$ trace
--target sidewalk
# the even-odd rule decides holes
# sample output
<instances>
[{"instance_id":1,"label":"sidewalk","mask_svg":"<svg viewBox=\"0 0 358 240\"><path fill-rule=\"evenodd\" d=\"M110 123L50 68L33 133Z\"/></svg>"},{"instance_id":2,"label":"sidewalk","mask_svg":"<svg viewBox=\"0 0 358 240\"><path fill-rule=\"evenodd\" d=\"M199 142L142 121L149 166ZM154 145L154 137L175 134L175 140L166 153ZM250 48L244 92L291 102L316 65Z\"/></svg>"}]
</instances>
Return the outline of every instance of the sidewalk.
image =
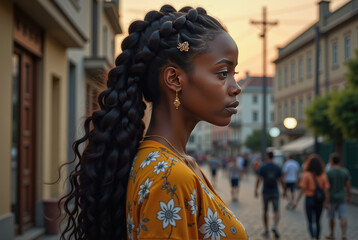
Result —
<instances>
[{"instance_id":1,"label":"sidewalk","mask_svg":"<svg viewBox=\"0 0 358 240\"><path fill-rule=\"evenodd\" d=\"M229 207L236 215L244 225L249 235L251 240L256 239L262 239L261 234L263 231L262 208L262 201L261 197L256 199L254 196L254 189L256 178L253 174L240 182L239 202L231 203L231 197L230 184L229 180L224 172L220 170L217 177L217 183L215 189L222 199L227 203ZM280 198L280 211L281 219L278 227L282 240L297 240L310 239L310 236L308 232L304 207L305 200L303 195L296 210L286 210L287 200ZM347 205L347 218L348 222L347 235L348 239L358 239L358 206L352 205ZM321 240L329 233L328 221L325 209L321 217ZM335 235L337 240L341 238L341 233L338 219L336 219ZM269 205L269 228L271 228L273 220L272 205ZM200 166L210 181L211 178L209 169L206 165ZM273 235L270 233L271 239L274 239Z\"/></svg>"}]
</instances>

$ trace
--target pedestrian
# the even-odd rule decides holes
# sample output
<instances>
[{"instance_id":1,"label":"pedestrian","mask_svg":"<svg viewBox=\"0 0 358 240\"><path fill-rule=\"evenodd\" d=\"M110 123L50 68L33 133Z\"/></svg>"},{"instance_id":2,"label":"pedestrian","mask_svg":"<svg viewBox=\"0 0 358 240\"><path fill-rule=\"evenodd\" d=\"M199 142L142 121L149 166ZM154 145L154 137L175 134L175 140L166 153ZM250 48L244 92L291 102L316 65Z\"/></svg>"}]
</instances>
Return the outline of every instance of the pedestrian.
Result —
<instances>
[{"instance_id":1,"label":"pedestrian","mask_svg":"<svg viewBox=\"0 0 358 240\"><path fill-rule=\"evenodd\" d=\"M262 163L261 159L260 158L257 154L255 154L253 159L252 164L253 170L257 176L259 170Z\"/></svg>"},{"instance_id":2,"label":"pedestrian","mask_svg":"<svg viewBox=\"0 0 358 240\"><path fill-rule=\"evenodd\" d=\"M306 196L305 205L306 214L309 232L313 240L319 239L320 233L320 219L323 208L324 198L326 202L326 209L329 205L329 195L328 191L330 186L327 176L324 171L324 166L323 162L319 156L315 154L311 154L305 162L305 168L299 185L301 189L293 205L293 209L295 209L300 199L303 194ZM325 197L321 197L322 193ZM315 222L312 220L315 219Z\"/></svg>"},{"instance_id":3,"label":"pedestrian","mask_svg":"<svg viewBox=\"0 0 358 240\"><path fill-rule=\"evenodd\" d=\"M214 187L216 186L216 179L217 171L220 167L220 159L216 156L218 155L214 154L210 157L209 162L209 163L211 171L211 182Z\"/></svg>"},{"instance_id":4,"label":"pedestrian","mask_svg":"<svg viewBox=\"0 0 358 240\"><path fill-rule=\"evenodd\" d=\"M217 194L208 180L193 159L186 152L185 147L191 132L199 121L206 121L217 126L225 126L230 123L232 115L237 113L238 102L236 98L241 90L234 77L238 54L237 46L224 27L215 19L207 14L203 8L185 7L178 12L171 6L165 5L158 11L149 11L143 20L137 20L131 24L128 31L129 35L122 42L122 52L115 61L116 66L109 72L105 90L99 94L98 100L100 109L92 113L84 123L85 135L74 143L77 164L69 178L70 192L63 197L67 222L61 239L191 239L249 239L243 226ZM143 121L146 105L143 100L150 104L151 118L146 134Z\"/></svg>"},{"instance_id":5,"label":"pedestrian","mask_svg":"<svg viewBox=\"0 0 358 240\"><path fill-rule=\"evenodd\" d=\"M341 239L345 240L346 238L347 221L346 214L346 203L350 203L351 193L351 177L349 171L345 168L341 166L341 159L338 153L332 153L330 156L331 167L327 174L330 185L329 195L330 197L330 207L328 211L330 234L325 237L328 239L335 239L334 231L335 225L335 213L338 212L338 216L340 220L341 231L342 235Z\"/></svg>"},{"instance_id":6,"label":"pedestrian","mask_svg":"<svg viewBox=\"0 0 358 240\"><path fill-rule=\"evenodd\" d=\"M262 195L263 197L263 218L264 226L265 230L262 235L265 238L269 238L269 234L268 227L269 224L268 219L268 206L271 201L273 209L274 215L274 223L271 229L276 239L278 239L280 236L278 229L279 217L280 219L279 210L279 195L278 182L280 182L284 190L284 183L282 177L282 172L279 166L273 163L273 152L266 152L266 163L259 168L256 182L255 191L255 197L258 198L258 189L260 185L261 181L263 181Z\"/></svg>"},{"instance_id":7,"label":"pedestrian","mask_svg":"<svg viewBox=\"0 0 358 240\"><path fill-rule=\"evenodd\" d=\"M248 178L248 171L250 163L250 161L249 157L247 153L246 152L243 156L243 161L242 166L243 164L242 168L243 166L242 175L242 180L245 176L247 180Z\"/></svg>"},{"instance_id":8,"label":"pedestrian","mask_svg":"<svg viewBox=\"0 0 358 240\"><path fill-rule=\"evenodd\" d=\"M239 193L239 189L240 173L239 169L237 165L237 161L231 161L228 168L228 175L230 176L231 188L231 193L233 203L238 201Z\"/></svg>"},{"instance_id":9,"label":"pedestrian","mask_svg":"<svg viewBox=\"0 0 358 240\"><path fill-rule=\"evenodd\" d=\"M238 168L241 175L243 175L244 165L244 159L241 154L239 154L236 159L236 163Z\"/></svg>"},{"instance_id":10,"label":"pedestrian","mask_svg":"<svg viewBox=\"0 0 358 240\"><path fill-rule=\"evenodd\" d=\"M296 160L294 159L294 155L290 154L287 157L282 169L285 183L285 189L289 189L288 199L289 199L288 203L286 207L288 209L292 209L293 202L295 198L295 194L296 184L298 180L299 176L300 167Z\"/></svg>"}]
</instances>

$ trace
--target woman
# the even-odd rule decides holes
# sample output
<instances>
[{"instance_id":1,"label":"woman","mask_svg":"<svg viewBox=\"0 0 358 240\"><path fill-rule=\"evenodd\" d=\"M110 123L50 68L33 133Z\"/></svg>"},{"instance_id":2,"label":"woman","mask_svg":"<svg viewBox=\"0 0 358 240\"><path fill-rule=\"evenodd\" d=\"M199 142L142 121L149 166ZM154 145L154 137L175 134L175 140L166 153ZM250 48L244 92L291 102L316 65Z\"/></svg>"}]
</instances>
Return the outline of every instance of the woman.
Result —
<instances>
[{"instance_id":1,"label":"woman","mask_svg":"<svg viewBox=\"0 0 358 240\"><path fill-rule=\"evenodd\" d=\"M242 225L216 193L196 163L184 150L191 132L197 123L202 120L221 126L229 124L232 115L236 113L238 104L236 97L241 91L234 78L238 54L237 46L220 23L208 15L203 8L192 9L188 6L177 12L172 6L166 5L158 11L152 11L145 15L144 21L134 21L129 28L129 36L123 40L121 53L116 60L116 66L108 74L107 88L98 97L100 109L92 114L85 122L85 136L74 143L74 147L79 163L70 177L72 190L66 197L65 210L69 218L62 239L68 236L77 239L203 239L247 239L246 233ZM150 124L144 138L143 133L145 128L142 120L146 106L142 98L153 104ZM79 145L86 142L86 147L81 154Z\"/></svg>"},{"instance_id":2,"label":"woman","mask_svg":"<svg viewBox=\"0 0 358 240\"><path fill-rule=\"evenodd\" d=\"M232 158L228 168L228 175L230 176L231 186L231 190L232 202L236 202L238 201L239 191L239 186L240 174L239 169L237 165L237 162L235 158Z\"/></svg>"},{"instance_id":3,"label":"woman","mask_svg":"<svg viewBox=\"0 0 358 240\"><path fill-rule=\"evenodd\" d=\"M320 157L315 154L311 154L305 162L305 168L299 186L300 184L301 189L297 198L293 205L295 209L302 195L305 194L306 198L305 206L308 223L308 228L312 239L319 239L320 233L320 219L323 208L324 201L320 202L314 199L314 195L316 187L316 181L325 194L326 204L327 209L329 202L328 191L330 187L327 176L324 172L324 166L322 161ZM313 215L315 220L315 223L313 223Z\"/></svg>"}]
</instances>

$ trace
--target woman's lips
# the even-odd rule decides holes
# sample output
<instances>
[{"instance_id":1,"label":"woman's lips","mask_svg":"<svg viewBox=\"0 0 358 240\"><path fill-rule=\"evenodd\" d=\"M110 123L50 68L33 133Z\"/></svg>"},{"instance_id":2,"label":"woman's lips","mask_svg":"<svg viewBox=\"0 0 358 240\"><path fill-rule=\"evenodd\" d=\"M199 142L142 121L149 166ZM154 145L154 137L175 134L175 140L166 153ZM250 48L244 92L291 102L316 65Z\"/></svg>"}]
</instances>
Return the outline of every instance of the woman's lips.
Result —
<instances>
[{"instance_id":1,"label":"woman's lips","mask_svg":"<svg viewBox=\"0 0 358 240\"><path fill-rule=\"evenodd\" d=\"M237 107L239 105L239 101L236 101L232 103L225 108L226 110L233 114L236 114L238 112Z\"/></svg>"}]
</instances>

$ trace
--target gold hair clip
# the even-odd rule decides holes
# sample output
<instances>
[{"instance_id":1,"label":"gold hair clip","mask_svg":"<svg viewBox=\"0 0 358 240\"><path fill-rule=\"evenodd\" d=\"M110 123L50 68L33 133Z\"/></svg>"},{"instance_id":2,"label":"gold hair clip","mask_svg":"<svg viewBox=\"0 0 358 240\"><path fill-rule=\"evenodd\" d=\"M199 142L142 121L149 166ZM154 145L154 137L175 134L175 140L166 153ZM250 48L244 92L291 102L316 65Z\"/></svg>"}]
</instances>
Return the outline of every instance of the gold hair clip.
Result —
<instances>
[{"instance_id":1,"label":"gold hair clip","mask_svg":"<svg viewBox=\"0 0 358 240\"><path fill-rule=\"evenodd\" d=\"M177 49L179 49L182 53L183 51L188 52L189 50L189 45L188 41L186 41L182 43L178 43Z\"/></svg>"}]
</instances>

